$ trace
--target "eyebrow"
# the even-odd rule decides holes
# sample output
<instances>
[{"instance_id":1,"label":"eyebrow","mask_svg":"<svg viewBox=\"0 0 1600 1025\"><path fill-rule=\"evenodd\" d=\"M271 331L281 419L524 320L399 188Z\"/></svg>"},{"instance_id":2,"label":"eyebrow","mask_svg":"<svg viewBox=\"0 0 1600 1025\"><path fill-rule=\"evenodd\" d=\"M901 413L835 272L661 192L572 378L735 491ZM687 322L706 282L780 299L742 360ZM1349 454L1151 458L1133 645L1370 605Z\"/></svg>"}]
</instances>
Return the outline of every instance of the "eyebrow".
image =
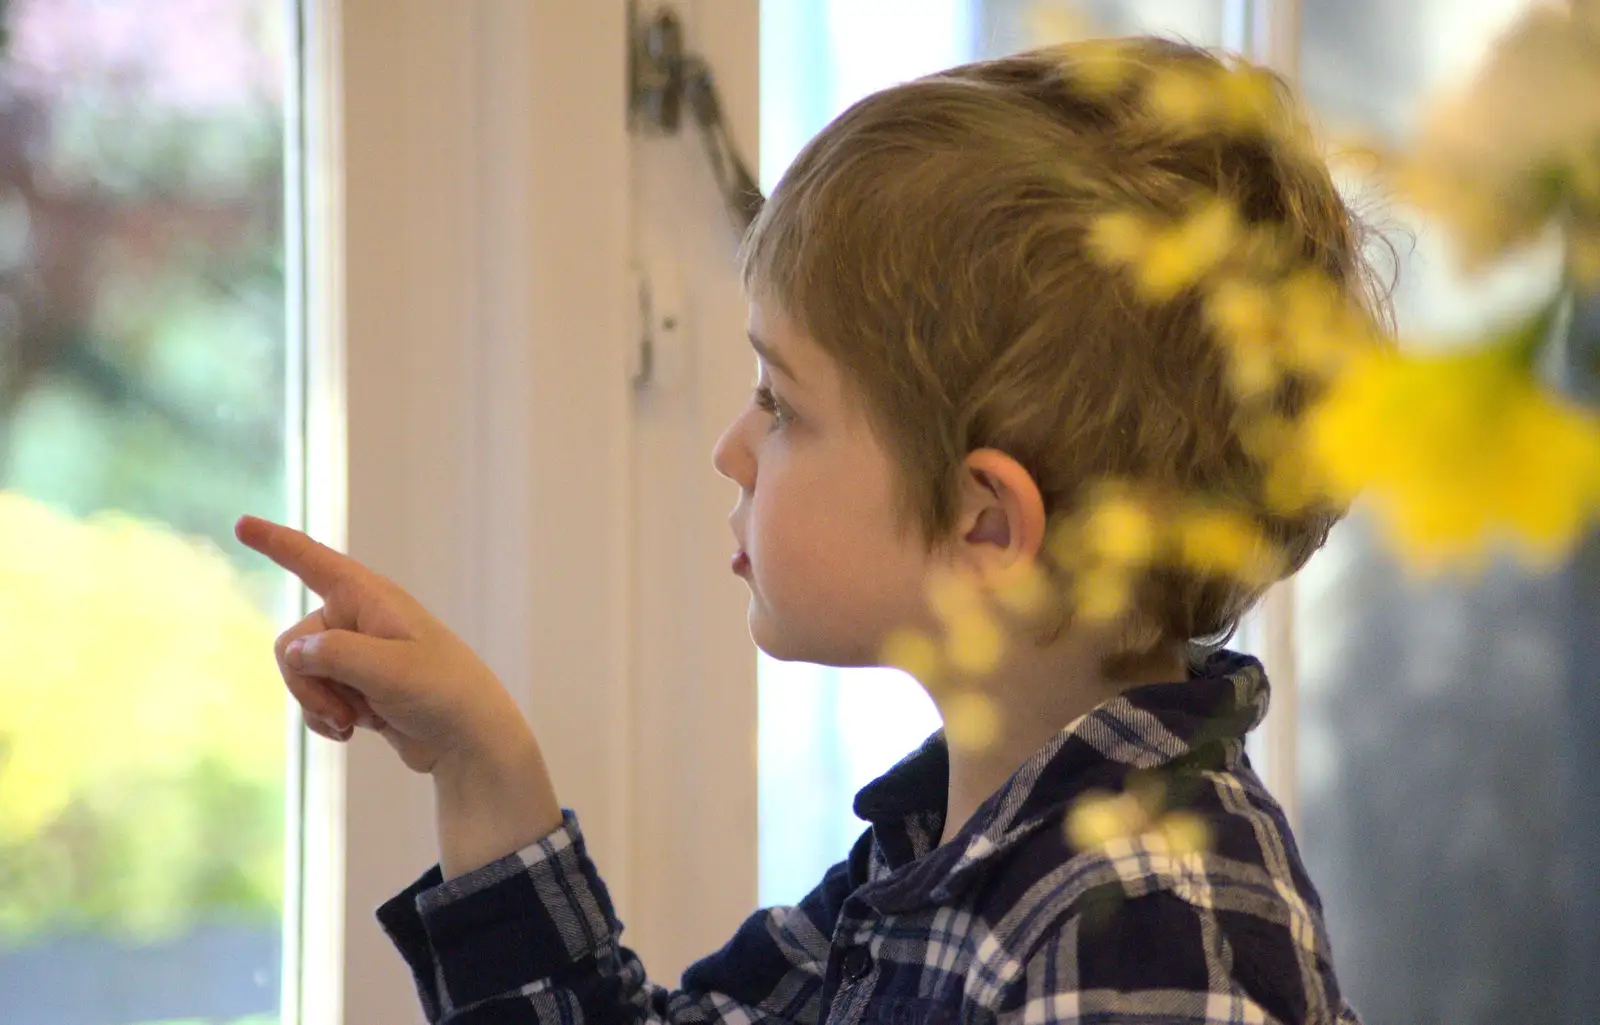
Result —
<instances>
[{"instance_id":1,"label":"eyebrow","mask_svg":"<svg viewBox=\"0 0 1600 1025\"><path fill-rule=\"evenodd\" d=\"M798 379L790 366L768 345L750 331L748 338L751 345L759 357L770 366L780 372L793 382L798 383Z\"/></svg>"}]
</instances>

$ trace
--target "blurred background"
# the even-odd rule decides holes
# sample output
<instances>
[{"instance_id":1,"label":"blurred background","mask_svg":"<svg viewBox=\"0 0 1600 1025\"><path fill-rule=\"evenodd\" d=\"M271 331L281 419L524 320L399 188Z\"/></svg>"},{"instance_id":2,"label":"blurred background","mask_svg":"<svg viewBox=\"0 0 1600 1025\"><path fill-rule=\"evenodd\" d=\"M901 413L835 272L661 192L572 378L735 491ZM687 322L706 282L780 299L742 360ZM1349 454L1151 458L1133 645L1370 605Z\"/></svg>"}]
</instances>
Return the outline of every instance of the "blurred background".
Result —
<instances>
[{"instance_id":1,"label":"blurred background","mask_svg":"<svg viewBox=\"0 0 1600 1025\"><path fill-rule=\"evenodd\" d=\"M296 280L298 5L277 0L11 0L0 4L0 644L0 1023L55 1025L278 1022L294 842L298 740L267 651L298 600L285 581L239 554L230 527L241 510L295 521L303 483L302 337ZM1342 979L1368 1022L1578 1022L1595 1003L1597 781L1599 574L1593 541L1561 572L1539 575L1493 563L1477 578L1421 581L1400 570L1358 513L1296 584L1295 733L1298 827L1306 859L1327 903ZM1247 4L1210 0L762 0L759 177L769 189L806 139L860 95L909 77L1082 31L1165 33L1208 45L1237 45ZM930 703L910 681L890 671L841 671L763 661L760 667L760 900L773 904L798 899L860 834L850 797L938 726ZM1502 29L1530 5L1522 0L1302 0L1294 47L1304 92L1326 128L1401 140L1414 131L1423 98L1468 74ZM1487 281L1462 279L1430 225L1373 201L1370 213L1396 240L1402 334L1437 343L1542 300L1559 272L1559 252L1535 249Z\"/></svg>"},{"instance_id":2,"label":"blurred background","mask_svg":"<svg viewBox=\"0 0 1600 1025\"><path fill-rule=\"evenodd\" d=\"M290 495L292 321L286 287L286 97L294 60L289 7L278 0L10 0L0 7L0 521L0 925L0 1021L30 1025L80 1025L187 1020L246 1023L276 1021L284 896L286 707L270 658L263 659L291 596L277 576L248 571L231 538L231 523L243 509L284 518Z\"/></svg>"}]
</instances>

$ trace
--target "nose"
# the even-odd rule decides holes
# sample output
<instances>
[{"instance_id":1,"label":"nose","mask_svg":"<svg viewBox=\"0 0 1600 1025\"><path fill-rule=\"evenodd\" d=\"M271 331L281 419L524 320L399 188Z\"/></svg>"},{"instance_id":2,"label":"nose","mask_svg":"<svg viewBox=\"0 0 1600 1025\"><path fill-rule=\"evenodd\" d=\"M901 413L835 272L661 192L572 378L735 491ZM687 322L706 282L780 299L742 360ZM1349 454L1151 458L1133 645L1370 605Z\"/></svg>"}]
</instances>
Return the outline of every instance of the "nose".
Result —
<instances>
[{"instance_id":1,"label":"nose","mask_svg":"<svg viewBox=\"0 0 1600 1025\"><path fill-rule=\"evenodd\" d=\"M748 416L742 413L725 429L713 448L713 465L719 474L736 483L744 490L753 490L755 479L755 460L743 430Z\"/></svg>"}]
</instances>

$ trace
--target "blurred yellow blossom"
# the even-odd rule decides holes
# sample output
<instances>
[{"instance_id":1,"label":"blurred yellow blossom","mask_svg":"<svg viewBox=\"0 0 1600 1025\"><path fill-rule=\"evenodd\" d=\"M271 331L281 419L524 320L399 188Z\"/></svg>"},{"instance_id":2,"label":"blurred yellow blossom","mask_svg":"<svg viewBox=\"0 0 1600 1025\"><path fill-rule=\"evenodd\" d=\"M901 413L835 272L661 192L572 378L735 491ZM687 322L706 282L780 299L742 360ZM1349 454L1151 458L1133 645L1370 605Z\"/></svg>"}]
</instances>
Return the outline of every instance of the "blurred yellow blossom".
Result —
<instances>
[{"instance_id":1,"label":"blurred yellow blossom","mask_svg":"<svg viewBox=\"0 0 1600 1025\"><path fill-rule=\"evenodd\" d=\"M1212 841L1210 828L1205 819L1196 813L1184 811L1172 811L1162 816L1155 825L1155 829L1164 839L1169 852L1179 855L1201 854L1210 850Z\"/></svg>"},{"instance_id":2,"label":"blurred yellow blossom","mask_svg":"<svg viewBox=\"0 0 1600 1025\"><path fill-rule=\"evenodd\" d=\"M1269 345L1269 339L1264 336L1238 336L1228 348L1226 369L1228 386L1233 394L1243 402L1271 395L1281 384L1283 376L1283 365Z\"/></svg>"},{"instance_id":3,"label":"blurred yellow blossom","mask_svg":"<svg viewBox=\"0 0 1600 1025\"><path fill-rule=\"evenodd\" d=\"M1075 5L1065 5L1057 0L1036 0L1026 12L1026 23L1028 32L1034 46L1044 46L1082 39L1092 31L1092 25L1085 13Z\"/></svg>"},{"instance_id":4,"label":"blurred yellow blossom","mask_svg":"<svg viewBox=\"0 0 1600 1025\"><path fill-rule=\"evenodd\" d=\"M1169 66L1157 70L1151 77L1146 87L1145 103L1152 114L1177 128L1193 132L1211 124L1215 109L1213 75L1191 68Z\"/></svg>"},{"instance_id":5,"label":"blurred yellow blossom","mask_svg":"<svg viewBox=\"0 0 1600 1025\"><path fill-rule=\"evenodd\" d=\"M952 570L937 571L930 577L927 587L928 606L946 627L956 620L975 612L982 612L984 605L983 594L976 579L966 573Z\"/></svg>"},{"instance_id":6,"label":"blurred yellow blossom","mask_svg":"<svg viewBox=\"0 0 1600 1025\"><path fill-rule=\"evenodd\" d=\"M946 741L954 748L964 751L983 751L998 742L1003 724L998 707L992 699L976 691L964 691L953 695L945 702L943 710Z\"/></svg>"},{"instance_id":7,"label":"blurred yellow blossom","mask_svg":"<svg viewBox=\"0 0 1600 1025\"><path fill-rule=\"evenodd\" d=\"M1130 566L1148 563L1155 555L1158 543L1158 531L1154 516L1148 509L1130 496L1113 494L1093 504L1084 528L1087 544L1095 554L1120 565Z\"/></svg>"},{"instance_id":8,"label":"blurred yellow blossom","mask_svg":"<svg viewBox=\"0 0 1600 1025\"><path fill-rule=\"evenodd\" d=\"M1563 556L1600 513L1600 417L1542 389L1527 367L1527 338L1471 350L1412 356L1368 354L1342 374L1308 420L1308 450L1337 497L1348 500L1366 488L1400 549L1421 567L1435 567L1448 558L1476 558L1495 540L1513 539L1524 556L1544 564Z\"/></svg>"},{"instance_id":9,"label":"blurred yellow blossom","mask_svg":"<svg viewBox=\"0 0 1600 1025\"><path fill-rule=\"evenodd\" d=\"M1274 303L1271 292L1259 283L1235 277L1231 277L1218 282L1207 297L1205 307L1206 316L1212 327L1230 338L1263 339L1275 329Z\"/></svg>"},{"instance_id":10,"label":"blurred yellow blossom","mask_svg":"<svg viewBox=\"0 0 1600 1025\"><path fill-rule=\"evenodd\" d=\"M1264 584L1276 579L1281 570L1281 560L1258 526L1245 514L1224 509L1200 507L1183 512L1176 524L1181 561L1188 567L1205 571L1223 573L1247 583Z\"/></svg>"},{"instance_id":11,"label":"blurred yellow blossom","mask_svg":"<svg viewBox=\"0 0 1600 1025\"><path fill-rule=\"evenodd\" d=\"M1090 851L1100 850L1114 842L1131 838L1144 831L1149 824L1149 819L1142 807L1130 794L1090 791L1074 802L1065 819L1065 829L1068 840L1077 850Z\"/></svg>"},{"instance_id":12,"label":"blurred yellow blossom","mask_svg":"<svg viewBox=\"0 0 1600 1025\"><path fill-rule=\"evenodd\" d=\"M1218 336L1227 360L1228 383L1235 396L1245 401L1271 393L1281 381L1284 360L1278 349L1276 304L1272 292L1260 284L1234 275L1217 282L1207 293L1204 308L1206 319Z\"/></svg>"},{"instance_id":13,"label":"blurred yellow blossom","mask_svg":"<svg viewBox=\"0 0 1600 1025\"><path fill-rule=\"evenodd\" d=\"M1129 55L1127 47L1118 40L1109 38L1084 41L1075 47L1073 75L1091 95L1110 95L1123 88L1132 78L1138 69L1138 63Z\"/></svg>"},{"instance_id":14,"label":"blurred yellow blossom","mask_svg":"<svg viewBox=\"0 0 1600 1025\"><path fill-rule=\"evenodd\" d=\"M1499 39L1482 66L1462 87L1434 102L1425 112L1416 144L1403 152L1385 154L1382 164L1391 187L1409 202L1445 223L1457 243L1456 254L1467 269L1475 269L1541 237L1551 222L1566 210L1565 198L1586 196L1596 173L1590 162L1600 129L1600 26L1569 5L1535 4Z\"/></svg>"},{"instance_id":15,"label":"blurred yellow blossom","mask_svg":"<svg viewBox=\"0 0 1600 1025\"><path fill-rule=\"evenodd\" d=\"M1044 610L1052 596L1050 584L1037 564L1029 563L1012 569L1001 579L991 584L996 600L1002 608L1022 617L1034 616Z\"/></svg>"},{"instance_id":16,"label":"blurred yellow blossom","mask_svg":"<svg viewBox=\"0 0 1600 1025\"><path fill-rule=\"evenodd\" d=\"M1251 67L1240 66L1231 68L1219 75L1215 87L1215 104L1217 121L1224 127L1240 133L1266 133L1282 127L1284 110L1275 80L1268 71Z\"/></svg>"},{"instance_id":17,"label":"blurred yellow blossom","mask_svg":"<svg viewBox=\"0 0 1600 1025\"><path fill-rule=\"evenodd\" d=\"M951 666L962 672L975 675L992 673L1001 660L1006 639L1002 626L994 616L980 608L963 612L946 623L945 653Z\"/></svg>"},{"instance_id":18,"label":"blurred yellow blossom","mask_svg":"<svg viewBox=\"0 0 1600 1025\"><path fill-rule=\"evenodd\" d=\"M1183 132L1224 131L1240 135L1270 136L1288 142L1299 143L1298 123L1283 102L1272 74L1264 69L1239 64L1223 68L1189 67L1163 67L1152 75L1146 88L1145 103L1151 115Z\"/></svg>"},{"instance_id":19,"label":"blurred yellow blossom","mask_svg":"<svg viewBox=\"0 0 1600 1025\"><path fill-rule=\"evenodd\" d=\"M1074 605L1077 615L1087 623L1104 624L1116 621L1131 609L1133 598L1133 581L1128 572L1116 567L1102 566L1081 571L1074 578Z\"/></svg>"},{"instance_id":20,"label":"blurred yellow blossom","mask_svg":"<svg viewBox=\"0 0 1600 1025\"><path fill-rule=\"evenodd\" d=\"M1138 843L1179 856L1199 855L1210 850L1212 842L1211 830L1204 818L1193 812L1182 810L1164 810L1162 801L1155 802L1129 791L1118 793L1096 790L1083 794L1069 810L1064 825L1066 839L1077 851L1100 852L1117 843Z\"/></svg>"},{"instance_id":21,"label":"blurred yellow blossom","mask_svg":"<svg viewBox=\"0 0 1600 1025\"><path fill-rule=\"evenodd\" d=\"M1213 198L1200 204L1172 229L1155 234L1137 261L1136 280L1145 297L1154 301L1165 301L1197 283L1227 257L1242 237L1239 217L1233 204L1221 198Z\"/></svg>"},{"instance_id":22,"label":"blurred yellow blossom","mask_svg":"<svg viewBox=\"0 0 1600 1025\"><path fill-rule=\"evenodd\" d=\"M1114 210L1101 215L1092 222L1088 238L1089 251L1103 263L1112 267L1136 266L1148 251L1156 235L1156 228L1137 213L1125 210Z\"/></svg>"},{"instance_id":23,"label":"blurred yellow blossom","mask_svg":"<svg viewBox=\"0 0 1600 1025\"><path fill-rule=\"evenodd\" d=\"M1296 370L1324 378L1338 371L1354 354L1389 347L1390 341L1370 315L1357 306L1346 292L1324 273L1304 268L1289 276L1279 287L1279 299L1283 306L1282 324L1287 347L1287 357Z\"/></svg>"},{"instance_id":24,"label":"blurred yellow blossom","mask_svg":"<svg viewBox=\"0 0 1600 1025\"><path fill-rule=\"evenodd\" d=\"M940 645L932 638L920 631L904 628L892 632L886 639L880 655L883 664L899 669L927 686L933 686L941 677L944 658Z\"/></svg>"}]
</instances>

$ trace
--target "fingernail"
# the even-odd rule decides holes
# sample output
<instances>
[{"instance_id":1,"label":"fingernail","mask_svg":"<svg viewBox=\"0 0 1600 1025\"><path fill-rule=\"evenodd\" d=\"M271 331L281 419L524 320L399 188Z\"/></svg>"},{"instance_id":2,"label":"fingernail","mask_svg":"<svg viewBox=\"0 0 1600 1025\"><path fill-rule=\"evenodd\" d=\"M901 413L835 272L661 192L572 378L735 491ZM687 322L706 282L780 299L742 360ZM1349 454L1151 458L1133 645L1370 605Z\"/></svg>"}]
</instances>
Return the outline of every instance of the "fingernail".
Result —
<instances>
[{"instance_id":1,"label":"fingernail","mask_svg":"<svg viewBox=\"0 0 1600 1025\"><path fill-rule=\"evenodd\" d=\"M291 667L298 667L302 660L302 656L305 643L304 639L297 639L288 646L285 652L285 660Z\"/></svg>"}]
</instances>

